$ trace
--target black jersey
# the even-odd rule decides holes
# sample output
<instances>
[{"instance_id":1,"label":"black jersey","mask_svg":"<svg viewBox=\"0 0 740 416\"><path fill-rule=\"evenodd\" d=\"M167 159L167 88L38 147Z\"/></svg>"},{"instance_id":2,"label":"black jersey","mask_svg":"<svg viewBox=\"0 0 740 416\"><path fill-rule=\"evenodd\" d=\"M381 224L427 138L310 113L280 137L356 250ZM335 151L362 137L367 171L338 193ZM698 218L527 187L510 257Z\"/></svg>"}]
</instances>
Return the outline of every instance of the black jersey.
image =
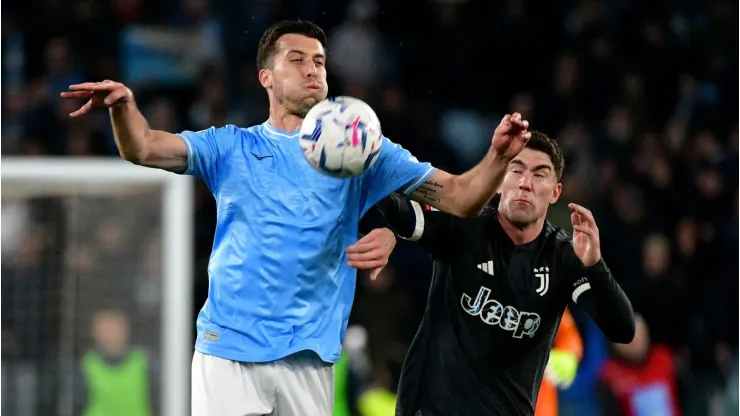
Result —
<instances>
[{"instance_id":1,"label":"black jersey","mask_svg":"<svg viewBox=\"0 0 740 416\"><path fill-rule=\"evenodd\" d=\"M569 234L547 222L536 240L517 247L502 229L495 210L488 210L476 219L462 219L427 209L394 193L377 206L397 234L419 242L434 260L434 272L424 317L408 353L402 372L397 401L397 416L496 416L533 415L539 388L557 329L566 305L573 301L585 308L610 338L618 342L630 342L634 333L634 321L630 304L602 261L590 268L584 267L574 252ZM594 300L594 295L602 304L601 308Z\"/></svg>"}]
</instances>

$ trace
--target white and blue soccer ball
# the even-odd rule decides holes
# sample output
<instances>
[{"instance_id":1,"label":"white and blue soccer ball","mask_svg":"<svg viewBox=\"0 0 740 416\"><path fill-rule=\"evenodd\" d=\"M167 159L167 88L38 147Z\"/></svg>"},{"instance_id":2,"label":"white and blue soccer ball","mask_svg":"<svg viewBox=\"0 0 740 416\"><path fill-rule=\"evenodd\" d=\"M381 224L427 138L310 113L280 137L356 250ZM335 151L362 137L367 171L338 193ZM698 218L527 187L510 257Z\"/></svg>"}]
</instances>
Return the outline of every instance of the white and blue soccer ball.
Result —
<instances>
[{"instance_id":1,"label":"white and blue soccer ball","mask_svg":"<svg viewBox=\"0 0 740 416\"><path fill-rule=\"evenodd\" d=\"M300 144L307 161L319 171L330 176L344 178L360 175L373 166L378 157L383 140L380 123L375 111L363 101L352 97L341 96L329 98L318 103L310 110L303 121L300 131Z\"/></svg>"}]
</instances>

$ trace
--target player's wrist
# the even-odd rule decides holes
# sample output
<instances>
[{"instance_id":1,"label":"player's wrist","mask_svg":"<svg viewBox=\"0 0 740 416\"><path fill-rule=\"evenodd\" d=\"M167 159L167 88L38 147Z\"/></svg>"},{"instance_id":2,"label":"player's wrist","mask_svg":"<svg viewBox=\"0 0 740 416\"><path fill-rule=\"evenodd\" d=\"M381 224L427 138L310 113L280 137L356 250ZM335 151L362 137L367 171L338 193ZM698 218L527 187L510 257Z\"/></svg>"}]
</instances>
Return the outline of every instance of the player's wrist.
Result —
<instances>
[{"instance_id":1,"label":"player's wrist","mask_svg":"<svg viewBox=\"0 0 740 416\"><path fill-rule=\"evenodd\" d=\"M491 146L488 153L489 161L492 165L505 169L505 168L513 158L506 156L503 152L499 152L495 150L493 146Z\"/></svg>"},{"instance_id":2,"label":"player's wrist","mask_svg":"<svg viewBox=\"0 0 740 416\"><path fill-rule=\"evenodd\" d=\"M604 273L609 271L603 259L603 257L599 256L597 261L590 265L584 264L586 270L589 274L593 274L595 275Z\"/></svg>"}]
</instances>

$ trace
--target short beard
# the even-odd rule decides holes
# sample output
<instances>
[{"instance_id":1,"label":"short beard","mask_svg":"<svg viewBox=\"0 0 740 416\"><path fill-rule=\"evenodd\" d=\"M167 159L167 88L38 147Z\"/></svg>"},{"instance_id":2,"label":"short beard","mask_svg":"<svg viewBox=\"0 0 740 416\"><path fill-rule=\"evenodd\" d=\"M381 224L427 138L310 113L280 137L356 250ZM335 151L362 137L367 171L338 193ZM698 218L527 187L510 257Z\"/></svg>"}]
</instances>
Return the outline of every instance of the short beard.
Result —
<instances>
[{"instance_id":1,"label":"short beard","mask_svg":"<svg viewBox=\"0 0 740 416\"><path fill-rule=\"evenodd\" d=\"M299 101L292 101L283 97L279 97L278 102L291 114L297 116L301 118L305 118L307 114L318 102L314 97L308 97Z\"/></svg>"}]
</instances>

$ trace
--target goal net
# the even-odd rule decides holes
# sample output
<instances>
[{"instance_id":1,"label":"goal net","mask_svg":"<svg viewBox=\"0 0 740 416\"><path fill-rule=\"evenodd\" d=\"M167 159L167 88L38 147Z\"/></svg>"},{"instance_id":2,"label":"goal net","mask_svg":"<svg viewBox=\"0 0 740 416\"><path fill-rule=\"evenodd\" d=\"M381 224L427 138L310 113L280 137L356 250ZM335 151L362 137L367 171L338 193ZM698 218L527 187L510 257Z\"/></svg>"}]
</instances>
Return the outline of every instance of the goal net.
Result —
<instances>
[{"instance_id":1,"label":"goal net","mask_svg":"<svg viewBox=\"0 0 740 416\"><path fill-rule=\"evenodd\" d=\"M136 390L129 401L150 402L154 414L173 416L189 414L190 361L192 350L192 179L158 170L142 168L116 159L89 159L3 158L1 163L2 183L1 243L2 367L2 414L77 416L93 401L91 390L111 388ZM119 376L108 377L105 368L117 368L124 360L131 374L125 381Z\"/></svg>"}]
</instances>

